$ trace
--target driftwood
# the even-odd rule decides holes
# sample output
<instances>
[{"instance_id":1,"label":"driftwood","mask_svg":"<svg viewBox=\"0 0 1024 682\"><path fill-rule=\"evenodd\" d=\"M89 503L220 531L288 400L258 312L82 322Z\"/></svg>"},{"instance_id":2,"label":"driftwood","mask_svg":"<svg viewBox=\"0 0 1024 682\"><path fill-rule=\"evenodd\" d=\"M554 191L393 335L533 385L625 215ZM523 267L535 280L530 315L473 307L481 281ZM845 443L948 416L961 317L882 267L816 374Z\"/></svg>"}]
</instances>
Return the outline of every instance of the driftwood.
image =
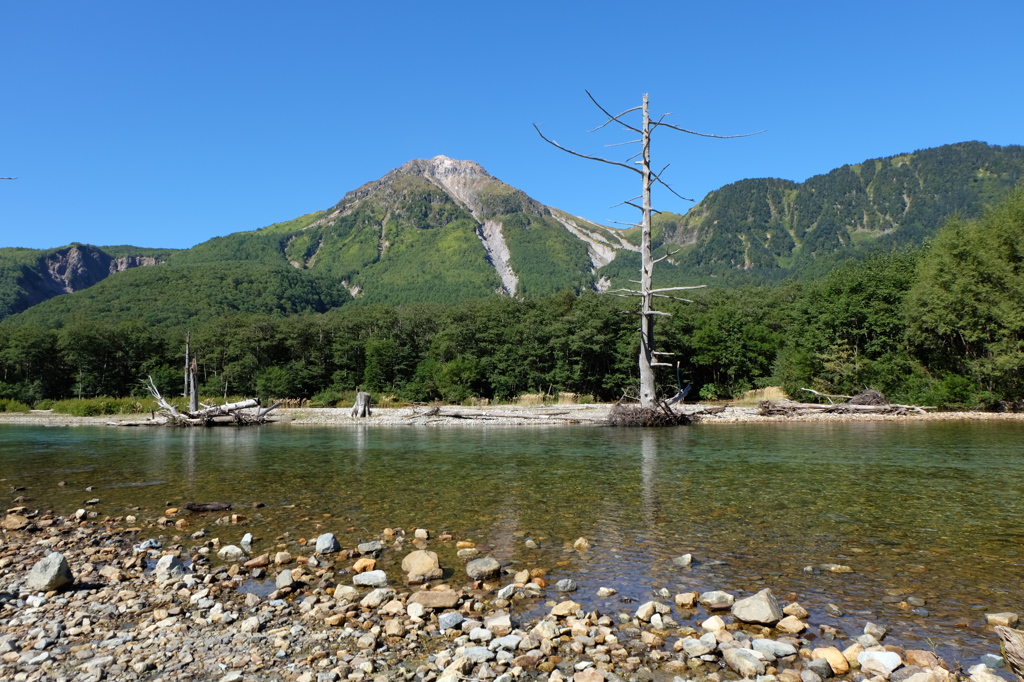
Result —
<instances>
[{"instance_id":1,"label":"driftwood","mask_svg":"<svg viewBox=\"0 0 1024 682\"><path fill-rule=\"evenodd\" d=\"M687 425L692 421L689 415L673 411L669 406L660 401L656 402L654 407L647 408L639 405L625 405L621 400L614 405L609 414L607 422L610 426L625 427L661 427Z\"/></svg>"},{"instance_id":2,"label":"driftwood","mask_svg":"<svg viewBox=\"0 0 1024 682\"><path fill-rule=\"evenodd\" d=\"M371 410L370 406L371 402L371 395L366 392L358 392L355 402L351 411L351 416L354 418L365 418L371 416Z\"/></svg>"},{"instance_id":3,"label":"driftwood","mask_svg":"<svg viewBox=\"0 0 1024 682\"><path fill-rule=\"evenodd\" d=\"M456 411L442 411L440 407L435 406L418 413L414 408L406 418L410 419L426 417L487 420L503 418L510 419L535 420L562 420L572 422L597 422L602 421L594 418L571 415L569 408L563 411L539 414L530 414L518 412L478 412L460 410Z\"/></svg>"},{"instance_id":4,"label":"driftwood","mask_svg":"<svg viewBox=\"0 0 1024 682\"><path fill-rule=\"evenodd\" d=\"M231 504L223 502L215 502L199 503L191 502L185 504L184 508L189 511L196 512L213 512L226 511L231 509Z\"/></svg>"},{"instance_id":5,"label":"driftwood","mask_svg":"<svg viewBox=\"0 0 1024 682\"><path fill-rule=\"evenodd\" d=\"M1000 647L1002 655L1008 666L1020 682L1024 682L1024 632L1004 626L995 626L995 632L1001 638Z\"/></svg>"},{"instance_id":6,"label":"driftwood","mask_svg":"<svg viewBox=\"0 0 1024 682\"><path fill-rule=\"evenodd\" d=\"M817 403L802 403L789 400L773 401L762 401L759 405L759 413L763 416L800 416L810 414L881 414L900 415L925 414L927 410L935 410L935 407L895 404L884 402L880 404L856 404L852 399L848 402L823 404ZM846 396L840 396L824 394L808 389L801 389L829 399Z\"/></svg>"},{"instance_id":7,"label":"driftwood","mask_svg":"<svg viewBox=\"0 0 1024 682\"><path fill-rule=\"evenodd\" d=\"M160 393L150 376L147 388L160 407L163 417L143 422L127 422L120 425L143 425L204 426L231 425L249 425L265 423L267 414L282 403L278 402L266 409L260 409L260 399L252 399L220 405L203 405L201 409L192 409L183 413L166 401Z\"/></svg>"}]
</instances>

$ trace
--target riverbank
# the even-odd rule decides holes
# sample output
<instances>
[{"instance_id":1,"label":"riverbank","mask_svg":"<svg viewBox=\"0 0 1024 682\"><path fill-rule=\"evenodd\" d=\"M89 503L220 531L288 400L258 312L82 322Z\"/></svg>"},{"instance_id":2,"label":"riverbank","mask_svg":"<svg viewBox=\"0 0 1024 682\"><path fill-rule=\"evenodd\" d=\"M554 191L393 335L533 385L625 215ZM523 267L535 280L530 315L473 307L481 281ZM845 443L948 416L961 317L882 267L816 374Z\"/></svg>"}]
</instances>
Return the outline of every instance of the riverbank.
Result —
<instances>
[{"instance_id":1,"label":"riverbank","mask_svg":"<svg viewBox=\"0 0 1024 682\"><path fill-rule=\"evenodd\" d=\"M607 420L612 404L588 404L590 405L499 406L463 407L459 406L384 408L373 408L371 418L353 419L346 408L279 408L272 413L271 423L302 425L438 426L537 425L601 425ZM681 410L701 424L833 422L886 421L904 422L923 421L1024 421L1024 413L969 411L932 412L909 415L830 413L789 416L783 415L761 415L757 407L687 405ZM47 426L73 426L138 425L139 415L112 415L92 417L80 417L46 411L33 411L29 413L0 413L0 424L13 424Z\"/></svg>"},{"instance_id":2,"label":"riverbank","mask_svg":"<svg viewBox=\"0 0 1024 682\"><path fill-rule=\"evenodd\" d=\"M610 586L584 596L571 578L548 584L546 566L503 564L485 555L486 548L456 535L424 529L385 529L346 549L330 533L312 539L251 537L245 516L167 511L101 519L83 509L68 518L16 508L6 515L0 551L0 678L14 680L246 680L455 682L460 679L607 682L685 679L717 682L751 676L762 682L821 682L825 679L882 682L1005 682L984 664L966 671L930 651L901 647L882 622L857 621L856 631L833 610L804 609L797 594L773 595L770 590L751 595L729 589L675 592L654 589L648 600L619 599ZM46 563L66 562L71 582L46 584L33 567L53 552ZM585 557L595 549L582 537L566 550ZM988 621L1016 623L1016 614L997 614ZM681 566L694 560L686 554L676 560Z\"/></svg>"}]
</instances>

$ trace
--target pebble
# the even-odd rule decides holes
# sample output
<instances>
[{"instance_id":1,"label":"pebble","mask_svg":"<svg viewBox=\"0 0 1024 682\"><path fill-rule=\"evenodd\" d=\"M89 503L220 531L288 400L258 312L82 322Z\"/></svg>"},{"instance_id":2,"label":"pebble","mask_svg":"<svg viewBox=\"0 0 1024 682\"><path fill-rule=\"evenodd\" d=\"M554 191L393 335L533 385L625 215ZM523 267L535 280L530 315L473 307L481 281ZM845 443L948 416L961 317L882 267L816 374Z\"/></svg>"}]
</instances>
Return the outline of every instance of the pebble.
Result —
<instances>
[{"instance_id":1,"label":"pebble","mask_svg":"<svg viewBox=\"0 0 1024 682\"><path fill-rule=\"evenodd\" d=\"M133 547L137 532L121 533L116 520L52 519L50 528L33 519L33 530L7 530L0 545L0 672L0 679L109 681L197 679L232 682L268 679L310 682L455 682L464 678L498 682L692 682L722 682L740 675L762 682L819 682L854 661L867 673L888 676L891 682L954 682L952 677L927 672L940 664L930 651L867 651L857 642L843 650L826 645L809 650L812 634L799 638L808 615L790 603L774 629L742 624L739 617L752 598L736 600L726 591L671 593L661 587L634 611L617 609L606 615L590 611L588 600L569 601L564 583L545 588L542 568L516 564L515 583L481 585L450 575L451 585L388 588L385 571L371 570L354 576L336 560L298 556L298 569L284 542L260 561L226 565L214 557L221 548L215 538L175 536L173 526L157 526L140 511L136 523L160 533L169 553L159 557L160 546ZM75 590L33 593L24 587L27 574L46 548L61 552L81 582ZM990 677L999 657L989 655L972 675L972 682L999 682ZM259 588L273 557L279 567L270 596ZM377 572L384 580L379 586L361 587L357 582ZM380 561L390 572L398 558L392 549ZM602 600L616 595L614 587L595 590ZM865 626L875 644L886 634ZM696 611L698 597L714 612ZM487 556L497 567L489 578L501 576L501 564ZM835 628L822 634L846 637ZM710 631L694 630L698 621ZM388 538L403 537L397 528Z\"/></svg>"}]
</instances>

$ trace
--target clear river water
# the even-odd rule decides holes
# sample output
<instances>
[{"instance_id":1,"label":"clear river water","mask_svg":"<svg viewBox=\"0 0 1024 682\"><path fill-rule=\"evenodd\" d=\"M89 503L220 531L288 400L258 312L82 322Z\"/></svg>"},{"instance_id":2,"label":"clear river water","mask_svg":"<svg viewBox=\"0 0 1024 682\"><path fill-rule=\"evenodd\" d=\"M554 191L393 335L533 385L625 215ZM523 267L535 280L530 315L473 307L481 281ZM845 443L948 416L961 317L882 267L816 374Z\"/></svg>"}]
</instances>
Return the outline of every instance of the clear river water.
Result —
<instances>
[{"instance_id":1,"label":"clear river water","mask_svg":"<svg viewBox=\"0 0 1024 682\"><path fill-rule=\"evenodd\" d=\"M215 526L216 514L188 515L188 534L202 527L225 543L236 543L246 531L258 536L257 553L285 544L306 555L298 540L333 531L345 548L380 535L384 527L446 531L519 568L546 567L549 581L571 576L581 587L572 597L606 613L633 609L663 587L671 591L725 589L741 596L768 586L780 597L794 596L810 611L812 625L828 624L856 637L868 619L888 625L901 643L930 649L967 664L999 648L984 613L1024 610L1024 469L1021 465L1024 423L912 422L710 425L658 430L587 427L265 427L179 430L0 426L0 485L10 500L25 495L29 507L70 514L94 497L100 517L132 514L151 519L188 501L225 501L250 519L244 526ZM451 543L431 542L456 585L464 578ZM683 569L671 561L686 552L694 555L695 565ZM581 554L570 547L579 536L591 541L591 551ZM605 600L594 595L598 586L616 587L620 593ZM399 555L384 564L397 583ZM822 565L849 565L851 573L834 573ZM834 617L824 611L834 603L845 615Z\"/></svg>"}]
</instances>

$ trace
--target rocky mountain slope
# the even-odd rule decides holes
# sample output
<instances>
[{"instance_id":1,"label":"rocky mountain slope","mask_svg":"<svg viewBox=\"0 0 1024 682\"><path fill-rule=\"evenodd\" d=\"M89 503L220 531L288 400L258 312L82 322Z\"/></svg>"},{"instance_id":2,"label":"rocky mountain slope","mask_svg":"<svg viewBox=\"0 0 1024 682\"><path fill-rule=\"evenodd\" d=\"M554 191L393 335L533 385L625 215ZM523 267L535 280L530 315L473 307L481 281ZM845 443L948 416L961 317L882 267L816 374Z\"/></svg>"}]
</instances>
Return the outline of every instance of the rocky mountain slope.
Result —
<instances>
[{"instance_id":1,"label":"rocky mountain slope","mask_svg":"<svg viewBox=\"0 0 1024 682\"><path fill-rule=\"evenodd\" d=\"M169 302L168 282L186 282L198 271L218 288L209 296L194 295L195 305L175 301L174 319L183 319L202 309L212 314L211 299L223 310L261 310L266 303L275 312L326 309L352 299L365 303L456 302L493 295L532 296L562 291L600 290L628 284L638 270L639 229L620 230L597 225L540 203L489 174L477 163L440 157L412 161L352 191L330 208L254 231L218 237L185 251L157 253L117 252L78 245L43 253L12 249L0 250L0 318L62 293L76 292L97 282L88 295L73 294L72 301L42 303L39 319L54 325L69 314L123 308L125 300L142 301L153 312ZM971 219L1002 198L1024 177L1024 147L967 142L848 165L799 183L774 178L741 180L711 193L685 215L660 214L654 222L656 254L668 256L655 272L662 285L714 282L717 286L822 275L841 261L874 250L921 245L955 212ZM120 270L158 263L163 276L143 276Z\"/></svg>"},{"instance_id":2,"label":"rocky mountain slope","mask_svg":"<svg viewBox=\"0 0 1024 682\"><path fill-rule=\"evenodd\" d=\"M47 251L11 248L0 249L0 318L16 313L61 294L73 293L89 287L113 274L137 267L154 265L164 262L170 250L141 249L134 247L109 247L103 248L80 244L73 244L65 247Z\"/></svg>"}]
</instances>

